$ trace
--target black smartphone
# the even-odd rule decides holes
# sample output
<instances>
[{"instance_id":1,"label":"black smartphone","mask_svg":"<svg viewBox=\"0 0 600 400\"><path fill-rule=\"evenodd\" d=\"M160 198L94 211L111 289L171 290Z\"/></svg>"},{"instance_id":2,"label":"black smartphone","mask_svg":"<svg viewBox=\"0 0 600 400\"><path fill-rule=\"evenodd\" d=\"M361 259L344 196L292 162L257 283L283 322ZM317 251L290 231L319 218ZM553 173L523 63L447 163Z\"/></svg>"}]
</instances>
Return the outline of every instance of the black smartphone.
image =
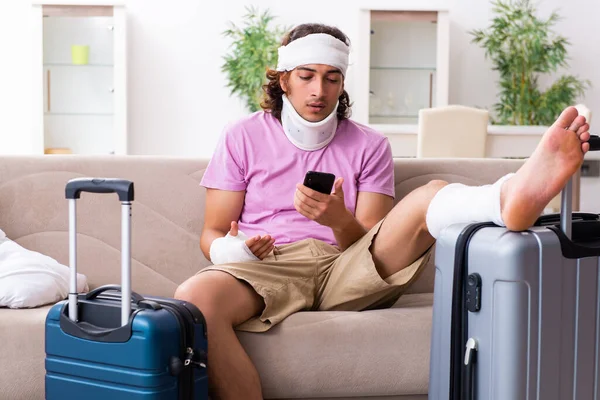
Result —
<instances>
[{"instance_id":1,"label":"black smartphone","mask_svg":"<svg viewBox=\"0 0 600 400\"><path fill-rule=\"evenodd\" d=\"M329 173L313 171L308 171L305 176L303 185L321 193L327 194L331 194L335 179L335 175Z\"/></svg>"}]
</instances>

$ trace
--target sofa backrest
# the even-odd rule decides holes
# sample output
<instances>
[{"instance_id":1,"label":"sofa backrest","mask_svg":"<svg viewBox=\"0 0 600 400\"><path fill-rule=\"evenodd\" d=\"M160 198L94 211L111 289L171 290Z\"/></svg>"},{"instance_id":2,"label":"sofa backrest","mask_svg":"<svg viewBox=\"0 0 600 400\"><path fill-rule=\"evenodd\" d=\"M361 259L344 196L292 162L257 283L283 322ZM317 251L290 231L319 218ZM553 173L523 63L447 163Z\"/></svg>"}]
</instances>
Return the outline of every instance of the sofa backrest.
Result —
<instances>
[{"instance_id":1,"label":"sofa backrest","mask_svg":"<svg viewBox=\"0 0 600 400\"><path fill-rule=\"evenodd\" d=\"M135 200L133 204L132 270L134 291L144 294L172 296L178 284L209 264L199 248L199 237L203 226L204 190L199 183L208 161L197 159L150 156L53 156L0 156L0 227L9 237L25 247L52 257L68 266L68 205L64 195L64 186L69 179L88 176L117 177L132 180L135 184ZM78 271L87 275L91 288L104 284L120 282L120 205L115 195L92 195L84 192L78 202ZM461 160L395 159L397 200L433 178L469 184L489 184L504 174L517 170L523 162L512 160ZM411 288L410 292L431 292L433 288L433 267L429 266Z\"/></svg>"}]
</instances>

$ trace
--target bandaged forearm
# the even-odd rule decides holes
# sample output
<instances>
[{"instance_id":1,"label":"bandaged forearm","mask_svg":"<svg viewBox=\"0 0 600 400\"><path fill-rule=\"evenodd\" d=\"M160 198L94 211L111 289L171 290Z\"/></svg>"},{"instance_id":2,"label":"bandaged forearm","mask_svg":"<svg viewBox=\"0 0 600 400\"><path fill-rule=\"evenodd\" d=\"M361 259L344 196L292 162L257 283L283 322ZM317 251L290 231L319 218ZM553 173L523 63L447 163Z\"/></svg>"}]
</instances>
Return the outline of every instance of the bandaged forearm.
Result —
<instances>
[{"instance_id":1,"label":"bandaged forearm","mask_svg":"<svg viewBox=\"0 0 600 400\"><path fill-rule=\"evenodd\" d=\"M240 262L255 261L260 259L254 255L248 247L245 242L248 238L242 231L238 231L238 236L232 236L228 233L226 236L215 239L211 244L209 253L211 261L214 265Z\"/></svg>"},{"instance_id":2,"label":"bandaged forearm","mask_svg":"<svg viewBox=\"0 0 600 400\"><path fill-rule=\"evenodd\" d=\"M492 185L476 186L469 186L458 183L449 184L443 188L435 195L428 208L426 216L426 222L429 233L437 239L442 230L454 224L482 222L492 222L499 226L505 226L501 213L501 201L500 197L502 184L515 174L511 173L502 177Z\"/></svg>"}]
</instances>

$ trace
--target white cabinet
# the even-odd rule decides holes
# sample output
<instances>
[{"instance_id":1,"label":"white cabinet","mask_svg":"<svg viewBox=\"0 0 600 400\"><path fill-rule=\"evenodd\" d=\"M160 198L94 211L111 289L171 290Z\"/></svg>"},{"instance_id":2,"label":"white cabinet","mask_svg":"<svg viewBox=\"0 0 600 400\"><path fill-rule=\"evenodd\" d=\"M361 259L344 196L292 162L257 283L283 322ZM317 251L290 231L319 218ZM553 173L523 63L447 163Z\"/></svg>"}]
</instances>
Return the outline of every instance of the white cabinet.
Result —
<instances>
[{"instance_id":1,"label":"white cabinet","mask_svg":"<svg viewBox=\"0 0 600 400\"><path fill-rule=\"evenodd\" d=\"M36 35L34 47L35 95L40 101L35 101L34 118L37 122L33 134L36 140L36 153L113 154L127 154L126 31L124 6L119 3L104 3L100 1L42 0L33 4L32 17ZM72 52L74 46L84 46L84 56L78 56Z\"/></svg>"},{"instance_id":2,"label":"white cabinet","mask_svg":"<svg viewBox=\"0 0 600 400\"><path fill-rule=\"evenodd\" d=\"M355 88L353 114L357 121L370 125L377 129L389 131L400 130L403 125L413 125L417 123L419 109L447 105L448 101L449 49L449 23L447 10L433 7L422 7L416 2L399 5L379 4L376 8L370 5L362 7L359 12L359 34L353 64L355 68Z\"/></svg>"},{"instance_id":3,"label":"white cabinet","mask_svg":"<svg viewBox=\"0 0 600 400\"><path fill-rule=\"evenodd\" d=\"M49 64L44 64L44 94L45 116L93 115L112 116L114 107L113 100L113 72L112 67L90 66L76 66Z\"/></svg>"}]
</instances>

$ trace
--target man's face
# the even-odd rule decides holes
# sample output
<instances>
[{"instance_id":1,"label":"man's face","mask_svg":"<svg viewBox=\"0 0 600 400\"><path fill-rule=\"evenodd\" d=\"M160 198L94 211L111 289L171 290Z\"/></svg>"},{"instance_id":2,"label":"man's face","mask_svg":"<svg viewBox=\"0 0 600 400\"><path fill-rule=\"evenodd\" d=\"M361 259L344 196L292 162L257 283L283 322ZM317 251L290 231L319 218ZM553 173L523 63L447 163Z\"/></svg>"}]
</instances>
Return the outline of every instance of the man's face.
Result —
<instances>
[{"instance_id":1,"label":"man's face","mask_svg":"<svg viewBox=\"0 0 600 400\"><path fill-rule=\"evenodd\" d=\"M312 122L318 122L326 118L334 109L338 100L344 89L343 76L340 70L332 66L321 64L310 64L297 67L292 71L287 74L288 78L280 77L280 84L294 108L305 120Z\"/></svg>"}]
</instances>

